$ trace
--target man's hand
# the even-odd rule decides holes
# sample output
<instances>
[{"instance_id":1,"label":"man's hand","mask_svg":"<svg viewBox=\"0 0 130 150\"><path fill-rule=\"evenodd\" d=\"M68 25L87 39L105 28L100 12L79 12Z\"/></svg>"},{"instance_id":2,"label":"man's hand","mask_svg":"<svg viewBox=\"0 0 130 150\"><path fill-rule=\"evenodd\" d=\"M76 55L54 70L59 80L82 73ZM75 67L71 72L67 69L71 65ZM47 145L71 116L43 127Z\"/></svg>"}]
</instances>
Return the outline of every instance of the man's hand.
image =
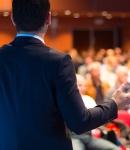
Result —
<instances>
[{"instance_id":1,"label":"man's hand","mask_svg":"<svg viewBox=\"0 0 130 150\"><path fill-rule=\"evenodd\" d=\"M113 93L112 98L116 103L118 107L118 109L122 109L129 105L130 103L130 83L126 83L124 84L123 84Z\"/></svg>"}]
</instances>

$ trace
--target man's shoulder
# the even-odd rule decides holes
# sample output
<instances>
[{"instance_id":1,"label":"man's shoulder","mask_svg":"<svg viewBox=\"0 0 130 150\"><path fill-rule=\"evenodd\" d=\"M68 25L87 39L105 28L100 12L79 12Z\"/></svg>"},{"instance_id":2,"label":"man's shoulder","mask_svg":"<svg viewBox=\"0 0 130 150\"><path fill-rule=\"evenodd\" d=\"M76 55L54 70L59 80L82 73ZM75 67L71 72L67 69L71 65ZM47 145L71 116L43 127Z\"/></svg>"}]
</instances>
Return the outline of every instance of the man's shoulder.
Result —
<instances>
[{"instance_id":1,"label":"man's shoulder","mask_svg":"<svg viewBox=\"0 0 130 150\"><path fill-rule=\"evenodd\" d=\"M9 46L10 45L7 44L0 46L0 51L3 50Z\"/></svg>"},{"instance_id":2,"label":"man's shoulder","mask_svg":"<svg viewBox=\"0 0 130 150\"><path fill-rule=\"evenodd\" d=\"M68 54L64 53L52 48L48 47L47 46L48 51L48 55L50 59L62 61L62 60L67 58L70 57Z\"/></svg>"},{"instance_id":3,"label":"man's shoulder","mask_svg":"<svg viewBox=\"0 0 130 150\"><path fill-rule=\"evenodd\" d=\"M26 55L30 57L40 58L39 59L39 60L43 60L45 63L45 61L48 62L48 61L52 63L57 63L55 62L59 63L63 61L61 60L65 60L67 59L68 61L69 57L71 59L69 55L65 53L59 51L53 48L49 47L45 45L43 46L44 45L36 46L36 47L29 45L31 46L24 48L26 47L21 47L13 46L12 44L8 44L6 45L2 45L4 46L0 47L0 55L3 54L6 56L7 55L14 55L12 54L18 55L16 54L20 55L18 54Z\"/></svg>"},{"instance_id":4,"label":"man's shoulder","mask_svg":"<svg viewBox=\"0 0 130 150\"><path fill-rule=\"evenodd\" d=\"M0 47L0 55L2 53L8 49L9 46L10 48L10 45L8 44L6 44Z\"/></svg>"}]
</instances>

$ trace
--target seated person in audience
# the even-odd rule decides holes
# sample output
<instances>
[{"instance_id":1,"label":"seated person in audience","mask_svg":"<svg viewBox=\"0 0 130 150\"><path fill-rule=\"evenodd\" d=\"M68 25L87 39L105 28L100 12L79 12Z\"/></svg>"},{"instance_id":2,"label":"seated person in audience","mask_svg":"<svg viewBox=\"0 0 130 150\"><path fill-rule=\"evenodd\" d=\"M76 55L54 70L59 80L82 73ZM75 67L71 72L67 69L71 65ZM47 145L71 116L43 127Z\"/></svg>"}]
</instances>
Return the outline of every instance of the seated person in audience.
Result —
<instances>
[{"instance_id":1,"label":"seated person in audience","mask_svg":"<svg viewBox=\"0 0 130 150\"><path fill-rule=\"evenodd\" d=\"M105 63L103 65L102 63L101 70L101 80L105 82L109 82L109 84L112 88L115 83L116 76L115 73L116 68L120 65L118 58L114 55L113 54L110 50L111 53L105 57L103 62Z\"/></svg>"},{"instance_id":2,"label":"seated person in audience","mask_svg":"<svg viewBox=\"0 0 130 150\"><path fill-rule=\"evenodd\" d=\"M122 84L128 81L128 71L127 67L123 66L119 66L116 70L115 72L116 74L116 80L115 85L111 88L106 96L106 100L108 98L109 99L111 97L115 90L116 89Z\"/></svg>"},{"instance_id":3,"label":"seated person in audience","mask_svg":"<svg viewBox=\"0 0 130 150\"><path fill-rule=\"evenodd\" d=\"M95 59L95 60L101 63L103 63L103 60L106 55L106 49L102 48L100 49L99 50L96 54Z\"/></svg>"},{"instance_id":4,"label":"seated person in audience","mask_svg":"<svg viewBox=\"0 0 130 150\"><path fill-rule=\"evenodd\" d=\"M126 53L125 55L120 47L115 47L114 51L115 53L115 55L119 61L119 63L123 65L124 63L125 65L126 60L126 56L125 58Z\"/></svg>"},{"instance_id":5,"label":"seated person in audience","mask_svg":"<svg viewBox=\"0 0 130 150\"><path fill-rule=\"evenodd\" d=\"M86 58L85 56L84 61L82 65L78 67L78 74L82 75L83 76L87 75L85 74L88 73L88 64L89 66L92 62L93 64L93 60L94 61L92 57L86 54Z\"/></svg>"},{"instance_id":6,"label":"seated person in audience","mask_svg":"<svg viewBox=\"0 0 130 150\"><path fill-rule=\"evenodd\" d=\"M128 70L128 82L130 82L130 57L127 61L126 66Z\"/></svg>"},{"instance_id":7,"label":"seated person in audience","mask_svg":"<svg viewBox=\"0 0 130 150\"><path fill-rule=\"evenodd\" d=\"M92 108L96 106L97 105L94 99L91 97L87 95L86 94L86 82L85 84L86 81L84 77L78 74L76 74L78 88L81 95L84 103L87 108Z\"/></svg>"},{"instance_id":8,"label":"seated person in audience","mask_svg":"<svg viewBox=\"0 0 130 150\"><path fill-rule=\"evenodd\" d=\"M101 77L100 73L100 69L101 65L99 62L93 62L92 64L88 66L89 72L89 73L86 77L86 88L87 86L86 94L94 98L97 104L101 104L104 100L104 97L105 95L108 91L110 87L110 86L107 82L103 82L100 77Z\"/></svg>"},{"instance_id":9,"label":"seated person in audience","mask_svg":"<svg viewBox=\"0 0 130 150\"><path fill-rule=\"evenodd\" d=\"M75 68L76 73L77 72L80 65L82 65L83 61L79 54L77 49L73 48L71 48L68 52L68 53L71 57Z\"/></svg>"},{"instance_id":10,"label":"seated person in audience","mask_svg":"<svg viewBox=\"0 0 130 150\"><path fill-rule=\"evenodd\" d=\"M114 88L115 90L117 88L122 84L128 81L128 71L127 67L123 66L119 66L116 70L115 72L116 76L116 80L115 84L112 88L112 89L109 90L112 90L113 89L113 90L112 94L114 92Z\"/></svg>"}]
</instances>

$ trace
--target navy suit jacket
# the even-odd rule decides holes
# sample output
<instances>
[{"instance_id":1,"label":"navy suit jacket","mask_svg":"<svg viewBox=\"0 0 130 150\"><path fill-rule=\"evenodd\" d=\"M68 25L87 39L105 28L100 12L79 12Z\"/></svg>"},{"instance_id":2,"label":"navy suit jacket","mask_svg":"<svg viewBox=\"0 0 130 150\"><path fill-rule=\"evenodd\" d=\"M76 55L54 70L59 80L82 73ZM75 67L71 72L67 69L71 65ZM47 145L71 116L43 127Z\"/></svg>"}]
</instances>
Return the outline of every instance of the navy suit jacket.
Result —
<instances>
[{"instance_id":1,"label":"navy suit jacket","mask_svg":"<svg viewBox=\"0 0 130 150\"><path fill-rule=\"evenodd\" d=\"M72 150L72 146L70 138L67 132L68 128L72 131L78 134L88 131L101 125L113 119L117 116L117 106L114 101L111 100L92 109L87 110L84 105L76 85L76 80L74 67L72 62L70 56L65 54L61 54L43 44L40 40L30 37L17 37L13 42L6 46L3 46L0 50L0 150L50 150L54 149L59 150Z\"/></svg>"}]
</instances>

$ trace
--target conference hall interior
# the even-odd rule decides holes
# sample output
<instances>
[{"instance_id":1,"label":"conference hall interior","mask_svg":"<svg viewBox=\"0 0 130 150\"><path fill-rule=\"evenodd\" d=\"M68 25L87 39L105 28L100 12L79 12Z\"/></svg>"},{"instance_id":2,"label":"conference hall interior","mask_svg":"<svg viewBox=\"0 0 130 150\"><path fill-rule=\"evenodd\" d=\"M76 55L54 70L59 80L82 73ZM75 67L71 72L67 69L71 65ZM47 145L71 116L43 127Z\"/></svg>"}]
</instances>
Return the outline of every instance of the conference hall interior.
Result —
<instances>
[{"instance_id":1,"label":"conference hall interior","mask_svg":"<svg viewBox=\"0 0 130 150\"><path fill-rule=\"evenodd\" d=\"M106 99L110 99L113 93L122 83L126 82L130 82L130 0L117 0L119 1L111 0L50 0L51 6L51 12L52 16L51 20L51 24L47 33L45 37L45 41L46 45L52 47L61 53L65 53L70 55L72 59L75 69L77 79L77 83L80 93L84 98L85 106L89 108L94 107L103 103ZM118 111L118 118L102 126L91 131L91 133L85 133L85 135L76 135L75 133L71 133L73 146L73 150L89 150L85 137L89 136L94 142L99 140L99 145L104 142L108 141L114 145L121 150L130 150L130 105L126 108ZM0 0L0 47L11 42L15 38L16 32L15 28L11 20L11 0ZM90 146L90 150L98 150L100 149L92 148ZM100 139L103 140L100 143Z\"/></svg>"}]
</instances>

